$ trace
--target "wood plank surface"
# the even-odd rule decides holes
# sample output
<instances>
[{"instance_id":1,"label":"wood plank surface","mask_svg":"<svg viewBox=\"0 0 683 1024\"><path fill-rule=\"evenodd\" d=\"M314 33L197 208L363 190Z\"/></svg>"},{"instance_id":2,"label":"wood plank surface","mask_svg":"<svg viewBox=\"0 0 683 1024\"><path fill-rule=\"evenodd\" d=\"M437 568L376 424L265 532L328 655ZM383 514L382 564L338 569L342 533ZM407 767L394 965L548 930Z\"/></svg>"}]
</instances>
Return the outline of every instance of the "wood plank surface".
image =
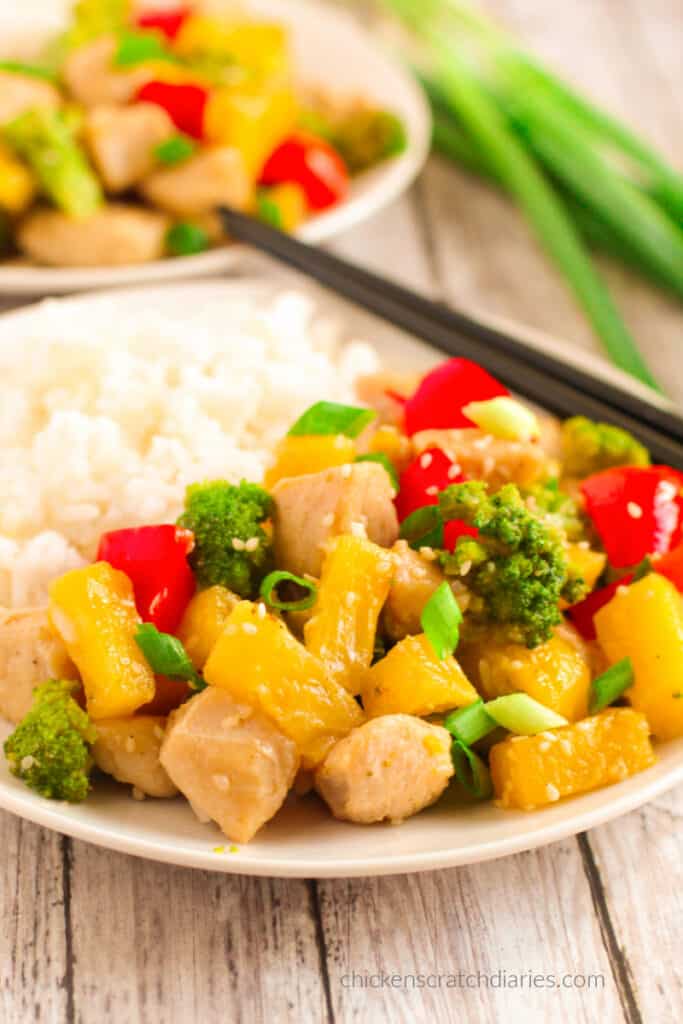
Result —
<instances>
[{"instance_id":1,"label":"wood plank surface","mask_svg":"<svg viewBox=\"0 0 683 1024\"><path fill-rule=\"evenodd\" d=\"M311 882L241 879L144 862L65 839L3 813L0 818L3 870L0 876L0 1021L4 1024L128 1024L244 1021L349 1022L482 1022L602 1024L679 1021L683 1016L680 946L683 792L680 788L647 807L577 839L494 863L409 877ZM596 345L573 301L510 203L467 175L433 159L417 186L390 210L339 240L339 251L450 301L518 319L592 349ZM682 165L683 9L679 0L577 0L572 4L549 4L539 0L487 0L486 6L571 79L601 99ZM608 278L653 366L678 399L683 399L683 374L680 369L680 307L620 270L605 265ZM597 976L604 980L560 988L503 987L502 977L527 974Z\"/></svg>"}]
</instances>

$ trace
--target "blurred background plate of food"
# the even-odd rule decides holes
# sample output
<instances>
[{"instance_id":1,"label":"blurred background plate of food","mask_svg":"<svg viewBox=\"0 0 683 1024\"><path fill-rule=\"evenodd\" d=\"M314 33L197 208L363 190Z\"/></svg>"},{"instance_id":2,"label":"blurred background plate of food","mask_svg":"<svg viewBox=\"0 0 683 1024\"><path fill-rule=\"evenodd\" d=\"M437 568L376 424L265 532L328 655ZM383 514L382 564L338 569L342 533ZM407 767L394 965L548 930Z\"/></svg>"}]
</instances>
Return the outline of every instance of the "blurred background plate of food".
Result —
<instances>
[{"instance_id":1,"label":"blurred background plate of food","mask_svg":"<svg viewBox=\"0 0 683 1024\"><path fill-rule=\"evenodd\" d=\"M43 294L217 272L239 266L242 249L225 243L212 211L221 202L244 209L311 242L324 242L369 216L401 194L421 168L429 148L430 116L418 84L347 13L302 0L258 0L250 4L203 3L161 11L120 0L82 0L73 7L58 0L33 1L21 9L1 12L0 109L0 208L3 254L0 264L0 293Z\"/></svg>"}]
</instances>

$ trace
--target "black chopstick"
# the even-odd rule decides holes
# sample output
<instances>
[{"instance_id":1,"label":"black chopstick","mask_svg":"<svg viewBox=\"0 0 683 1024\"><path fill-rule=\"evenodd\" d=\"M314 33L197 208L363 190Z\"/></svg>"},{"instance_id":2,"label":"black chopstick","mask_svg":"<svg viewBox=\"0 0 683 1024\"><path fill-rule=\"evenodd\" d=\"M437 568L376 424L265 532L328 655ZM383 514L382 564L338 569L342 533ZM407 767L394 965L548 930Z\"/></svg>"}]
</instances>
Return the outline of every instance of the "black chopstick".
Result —
<instances>
[{"instance_id":1,"label":"black chopstick","mask_svg":"<svg viewBox=\"0 0 683 1024\"><path fill-rule=\"evenodd\" d=\"M294 268L362 307L451 355L459 355L476 360L513 389L562 416L582 414L594 419L605 420L630 431L650 449L653 459L683 468L683 417L657 403L657 395L650 401L611 382L595 378L580 368L524 343L503 331L490 327L371 272L358 267L317 247L305 244L261 222L231 209L221 207L220 212L226 230L233 238L250 244Z\"/></svg>"}]
</instances>

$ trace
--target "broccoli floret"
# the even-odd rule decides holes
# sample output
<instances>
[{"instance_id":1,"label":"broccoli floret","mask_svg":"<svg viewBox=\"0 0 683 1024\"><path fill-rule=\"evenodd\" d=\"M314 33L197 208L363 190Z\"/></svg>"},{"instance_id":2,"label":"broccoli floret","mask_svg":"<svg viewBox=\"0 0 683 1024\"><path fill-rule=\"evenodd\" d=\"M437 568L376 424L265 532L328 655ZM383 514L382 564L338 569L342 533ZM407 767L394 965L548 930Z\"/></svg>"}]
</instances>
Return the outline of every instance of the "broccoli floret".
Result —
<instances>
[{"instance_id":1,"label":"broccoli floret","mask_svg":"<svg viewBox=\"0 0 683 1024\"><path fill-rule=\"evenodd\" d=\"M259 583L272 566L272 540L261 524L271 516L273 504L271 496L258 485L242 481L238 486L220 480L190 485L186 492L185 510L178 520L178 525L191 530L195 537L195 547L188 558L201 586L205 587L220 584L243 597L253 597L258 591Z\"/></svg>"},{"instance_id":2,"label":"broccoli floret","mask_svg":"<svg viewBox=\"0 0 683 1024\"><path fill-rule=\"evenodd\" d=\"M522 491L522 495L529 510L544 521L550 527L562 533L567 541L576 542L584 539L586 532L586 522L578 503L573 497L560 489L558 479L554 478L536 484Z\"/></svg>"},{"instance_id":3,"label":"broccoli floret","mask_svg":"<svg viewBox=\"0 0 683 1024\"><path fill-rule=\"evenodd\" d=\"M458 519L478 528L478 537L459 537L454 553L442 553L441 560L446 574L459 576L474 595L467 611L474 621L502 624L508 627L511 641L534 647L550 638L554 628L561 620L558 604L562 597L573 601L585 591L581 581L570 578L560 534L535 516L525 504L516 485L508 484L491 497L484 482L473 481L449 486L438 497L443 520Z\"/></svg>"},{"instance_id":4,"label":"broccoli floret","mask_svg":"<svg viewBox=\"0 0 683 1024\"><path fill-rule=\"evenodd\" d=\"M11 772L43 797L72 802L79 802L85 799L90 787L89 777L92 764L90 746L96 738L96 728L71 695L77 685L74 681L51 680L36 688L32 708L5 742L4 750Z\"/></svg>"},{"instance_id":5,"label":"broccoli floret","mask_svg":"<svg viewBox=\"0 0 683 1024\"><path fill-rule=\"evenodd\" d=\"M36 108L27 111L3 127L2 136L15 152L28 163L38 180L44 193L64 212L75 217L86 217L92 215L103 202L102 190L97 177L75 136L73 120L62 111Z\"/></svg>"},{"instance_id":6,"label":"broccoli floret","mask_svg":"<svg viewBox=\"0 0 683 1024\"><path fill-rule=\"evenodd\" d=\"M628 432L616 426L592 421L584 416L576 416L565 421L562 428L562 449L563 475L570 477L582 478L605 469L622 465L645 466L651 465L648 450Z\"/></svg>"}]
</instances>

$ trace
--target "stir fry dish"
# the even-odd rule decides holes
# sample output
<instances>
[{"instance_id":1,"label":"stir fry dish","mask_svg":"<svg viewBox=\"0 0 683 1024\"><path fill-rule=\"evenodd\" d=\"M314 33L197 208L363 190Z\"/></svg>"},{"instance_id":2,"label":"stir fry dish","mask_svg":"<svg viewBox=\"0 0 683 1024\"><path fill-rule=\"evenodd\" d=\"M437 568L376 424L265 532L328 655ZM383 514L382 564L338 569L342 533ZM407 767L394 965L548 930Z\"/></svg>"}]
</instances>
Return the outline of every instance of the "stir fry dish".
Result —
<instances>
[{"instance_id":1,"label":"stir fry dish","mask_svg":"<svg viewBox=\"0 0 683 1024\"><path fill-rule=\"evenodd\" d=\"M352 178L405 149L404 126L393 113L375 108L357 98L339 99L297 82L286 29L279 24L249 19L244 15L213 15L187 4L168 9L136 13L132 0L77 0L70 24L36 62L0 61L0 256L23 256L38 264L58 267L123 265L197 253L225 240L215 210L222 203L254 214L284 230L293 231L306 219L346 198Z\"/></svg>"},{"instance_id":2,"label":"stir fry dish","mask_svg":"<svg viewBox=\"0 0 683 1024\"><path fill-rule=\"evenodd\" d=\"M645 447L621 429L577 416L563 423L522 403L479 365L454 357L416 380L384 374L358 381L359 406L317 401L277 444L262 482L213 480L190 485L179 521L117 530L102 536L95 561L53 579L47 607L4 611L0 628L0 711L18 725L4 745L10 771L44 797L70 801L86 799L97 770L133 787L135 798L185 796L201 820L216 822L232 842L246 842L277 813L291 789L296 800L314 789L336 818L357 823L404 820L436 801L450 785L508 810L527 811L619 782L655 763L651 736L662 742L683 735L683 475L669 466L652 465Z\"/></svg>"}]
</instances>

